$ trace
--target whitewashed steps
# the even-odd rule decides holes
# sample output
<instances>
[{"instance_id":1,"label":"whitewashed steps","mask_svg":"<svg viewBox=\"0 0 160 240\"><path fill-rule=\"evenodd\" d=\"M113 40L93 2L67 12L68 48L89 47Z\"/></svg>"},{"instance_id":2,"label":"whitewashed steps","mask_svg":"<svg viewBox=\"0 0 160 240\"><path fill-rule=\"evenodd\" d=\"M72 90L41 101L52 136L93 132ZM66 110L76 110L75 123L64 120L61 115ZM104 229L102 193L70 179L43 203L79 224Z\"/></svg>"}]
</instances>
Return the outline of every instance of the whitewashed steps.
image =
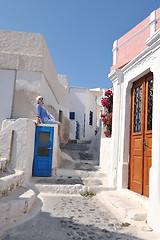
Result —
<instances>
[{"instance_id":1,"label":"whitewashed steps","mask_svg":"<svg viewBox=\"0 0 160 240\"><path fill-rule=\"evenodd\" d=\"M5 158L0 158L0 172L5 172L7 168L7 159Z\"/></svg>"},{"instance_id":2,"label":"whitewashed steps","mask_svg":"<svg viewBox=\"0 0 160 240\"><path fill-rule=\"evenodd\" d=\"M35 193L33 190L25 188L21 188L17 190L15 190L15 191L11 193L11 191L7 196L0 199L0 220L1 218L0 225L0 231L1 233L8 229L10 227L14 225L25 218L31 211L35 205L36 204L36 200L37 198Z\"/></svg>"},{"instance_id":3,"label":"whitewashed steps","mask_svg":"<svg viewBox=\"0 0 160 240\"><path fill-rule=\"evenodd\" d=\"M83 193L89 191L96 193L100 193L99 192L108 190L108 187L104 184L105 178L87 177L82 178L79 175L75 176L71 176L71 172L70 171L68 176L65 175L67 175L66 173L60 176L46 178L44 177L33 177L31 182L28 185L39 192L48 192L66 194L78 194ZM81 174L84 176L85 174L86 173ZM93 175L88 175L91 176Z\"/></svg>"},{"instance_id":4,"label":"whitewashed steps","mask_svg":"<svg viewBox=\"0 0 160 240\"><path fill-rule=\"evenodd\" d=\"M13 191L18 188L22 186L23 183L25 178L24 173L23 171L16 170L15 173L9 174L5 176L0 177L0 198L4 197L4 196L8 195L8 193Z\"/></svg>"}]
</instances>

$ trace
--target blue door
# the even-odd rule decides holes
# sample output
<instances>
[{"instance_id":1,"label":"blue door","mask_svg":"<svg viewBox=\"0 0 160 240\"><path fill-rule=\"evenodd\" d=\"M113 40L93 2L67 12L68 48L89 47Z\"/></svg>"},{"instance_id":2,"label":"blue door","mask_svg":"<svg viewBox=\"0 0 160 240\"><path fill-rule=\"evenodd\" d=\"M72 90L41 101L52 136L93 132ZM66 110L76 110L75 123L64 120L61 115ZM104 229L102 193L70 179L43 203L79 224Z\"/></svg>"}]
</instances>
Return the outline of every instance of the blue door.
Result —
<instances>
[{"instance_id":1,"label":"blue door","mask_svg":"<svg viewBox=\"0 0 160 240\"><path fill-rule=\"evenodd\" d=\"M76 121L76 139L80 139L80 125L78 121Z\"/></svg>"},{"instance_id":2,"label":"blue door","mask_svg":"<svg viewBox=\"0 0 160 240\"><path fill-rule=\"evenodd\" d=\"M54 127L38 126L36 127L35 142L34 163L33 164L33 176L51 176L52 162L53 145Z\"/></svg>"}]
</instances>

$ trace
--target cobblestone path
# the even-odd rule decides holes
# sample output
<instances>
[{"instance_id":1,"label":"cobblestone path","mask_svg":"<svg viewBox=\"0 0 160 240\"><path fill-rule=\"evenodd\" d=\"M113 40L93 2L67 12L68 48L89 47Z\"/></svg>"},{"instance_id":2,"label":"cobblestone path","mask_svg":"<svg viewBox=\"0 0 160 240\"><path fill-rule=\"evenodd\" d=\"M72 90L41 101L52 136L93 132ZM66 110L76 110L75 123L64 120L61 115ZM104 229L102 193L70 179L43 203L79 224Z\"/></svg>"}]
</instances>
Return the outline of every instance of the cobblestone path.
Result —
<instances>
[{"instance_id":1,"label":"cobblestone path","mask_svg":"<svg viewBox=\"0 0 160 240\"><path fill-rule=\"evenodd\" d=\"M131 225L127 227L122 227L122 222L113 216L108 209L101 204L98 200L96 196L92 197L83 197L80 195L55 195L47 193L44 196L44 193L40 194L43 204L42 211L35 217L31 220L11 229L11 230L6 232L1 239L6 240L31 240L29 239L40 240L44 239L47 240L97 240L99 239L104 240L110 239L113 240L125 240L146 239L142 238L134 237L134 233L136 236L136 227Z\"/></svg>"},{"instance_id":2,"label":"cobblestone path","mask_svg":"<svg viewBox=\"0 0 160 240\"><path fill-rule=\"evenodd\" d=\"M133 222L122 220L122 218L116 211L115 216L112 211L100 202L97 195L90 197L85 197L78 194L57 194L40 192L39 197L43 205L40 212L35 217L12 228L1 236L0 235L0 240L73 240L115 240L160 240L160 236L159 238L145 226L145 223L139 222ZM89 155L87 154L88 146L87 144L75 145L77 144L71 145L65 145L66 152L69 152L73 159L76 161L75 168L85 171L95 171L94 165L90 164L92 161L86 164L85 160L89 160ZM76 184L81 182L74 182L74 179L65 179L65 181L61 179L53 180L47 179L45 184L64 184L64 189L66 184ZM44 182L43 178L39 183ZM81 181L81 179L77 180ZM130 223L130 225L126 224Z\"/></svg>"}]
</instances>

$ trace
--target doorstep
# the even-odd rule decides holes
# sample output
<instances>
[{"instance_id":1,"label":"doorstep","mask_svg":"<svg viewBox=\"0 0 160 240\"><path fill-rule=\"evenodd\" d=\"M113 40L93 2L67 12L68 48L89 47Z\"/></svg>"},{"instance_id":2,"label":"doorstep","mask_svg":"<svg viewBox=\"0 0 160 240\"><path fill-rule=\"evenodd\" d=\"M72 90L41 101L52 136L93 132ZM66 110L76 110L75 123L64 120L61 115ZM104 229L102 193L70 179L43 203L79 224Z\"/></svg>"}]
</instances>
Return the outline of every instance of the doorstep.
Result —
<instances>
[{"instance_id":1,"label":"doorstep","mask_svg":"<svg viewBox=\"0 0 160 240\"><path fill-rule=\"evenodd\" d=\"M98 194L98 196L99 200L107 207L108 207L110 211L113 211L117 216L117 213L121 214L122 217L132 219L130 220L139 221L143 221L147 219L147 212L149 200L150 199L146 197L138 194L127 189L124 189L120 190L104 191Z\"/></svg>"}]
</instances>

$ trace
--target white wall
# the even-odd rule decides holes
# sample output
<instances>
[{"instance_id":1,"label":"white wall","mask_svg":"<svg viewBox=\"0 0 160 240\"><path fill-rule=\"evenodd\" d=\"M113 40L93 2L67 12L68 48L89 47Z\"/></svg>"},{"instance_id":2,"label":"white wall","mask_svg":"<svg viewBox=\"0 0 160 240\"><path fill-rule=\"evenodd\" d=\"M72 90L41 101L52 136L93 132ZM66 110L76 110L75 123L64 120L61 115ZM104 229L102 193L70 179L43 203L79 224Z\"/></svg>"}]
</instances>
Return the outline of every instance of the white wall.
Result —
<instances>
[{"instance_id":1,"label":"white wall","mask_svg":"<svg viewBox=\"0 0 160 240\"><path fill-rule=\"evenodd\" d=\"M95 136L95 132L97 124L97 109L96 96L94 96L88 89L86 92L86 111L85 109L86 113L86 138L90 140L91 139ZM93 113L93 122L92 127L90 124L89 126L89 121L90 111L94 112Z\"/></svg>"},{"instance_id":2,"label":"white wall","mask_svg":"<svg viewBox=\"0 0 160 240\"><path fill-rule=\"evenodd\" d=\"M1 70L0 75L1 86L0 90L1 96L5 95L4 99L3 104L1 103L0 107L3 111L0 112L0 123L7 117L17 118L22 117L28 117L34 120L35 116L35 107L36 103L35 100L36 96L40 95L44 95L46 102L46 107L53 112L51 112L56 118L58 121L59 114L59 110L63 111L63 115L65 116L65 123L68 124L67 121L69 114L69 99L68 88L63 86L58 80L58 76L53 62L45 40L43 34L40 34L17 32L0 30L0 69L10 69L8 70ZM15 92L14 89L14 83L15 85ZM13 100L13 107L12 104L12 98ZM68 131L69 131L68 125L67 127Z\"/></svg>"},{"instance_id":3,"label":"white wall","mask_svg":"<svg viewBox=\"0 0 160 240\"><path fill-rule=\"evenodd\" d=\"M15 121L5 120L3 122L3 129L0 133L0 140L3 141L3 145L0 141L0 152L1 157L5 157L1 154L3 154L3 149L10 149L10 144L12 144L11 158L10 161L11 164L14 169L20 170L25 172L25 176L27 181L31 178L32 174L33 162L34 158L35 142L35 132L36 128L35 124L32 120L25 118L19 118L19 119ZM55 170L60 164L61 159L60 158L59 148L58 129L58 125L56 124L52 125L48 125L42 124L43 127L47 126L54 127L54 136L53 147L52 168L52 174L55 174ZM10 137L7 136L10 135L11 131L13 131L13 142L11 143Z\"/></svg>"},{"instance_id":4,"label":"white wall","mask_svg":"<svg viewBox=\"0 0 160 240\"><path fill-rule=\"evenodd\" d=\"M69 109L69 97L68 88L65 88L58 80L58 75L57 75L55 67L49 51L46 43L44 38L43 47L44 51L43 54L44 59L43 66L43 72L45 79L48 83L53 92L58 104L66 110L67 109ZM64 114L67 118L68 117L68 113L67 111L67 115L65 115L66 113L65 111Z\"/></svg>"},{"instance_id":5,"label":"white wall","mask_svg":"<svg viewBox=\"0 0 160 240\"><path fill-rule=\"evenodd\" d=\"M101 137L100 152L100 166L105 173L106 173L108 178L109 178L110 168L110 162L112 159L112 138L103 137L102 139Z\"/></svg>"},{"instance_id":6,"label":"white wall","mask_svg":"<svg viewBox=\"0 0 160 240\"><path fill-rule=\"evenodd\" d=\"M12 109L13 96L14 90L15 75L15 71L11 70L6 70L0 69L0 95L1 99L0 104L0 130L1 128L2 121L6 118L10 118L11 117Z\"/></svg>"},{"instance_id":7,"label":"white wall","mask_svg":"<svg viewBox=\"0 0 160 240\"><path fill-rule=\"evenodd\" d=\"M28 180L32 175L32 169L34 154L34 150L35 130L35 124L34 122L30 120L25 118L22 119L22 118L12 122L12 124L8 125L9 124L5 123L7 120L5 120L3 125L5 127L0 133L0 135L4 135L10 133L13 129L13 136L12 149L10 162L13 168L19 170L23 171L25 172L26 180ZM10 142L4 140L6 147L9 145L10 148ZM0 149L2 146L1 145L0 143Z\"/></svg>"},{"instance_id":8,"label":"white wall","mask_svg":"<svg viewBox=\"0 0 160 240\"><path fill-rule=\"evenodd\" d=\"M36 96L38 96L40 93L40 89L41 83L42 73L38 72L26 71L17 71L16 74L15 88L13 105L12 114L12 118L18 118L23 117L28 118L35 119L36 113L35 109L36 101L35 102Z\"/></svg>"},{"instance_id":9,"label":"white wall","mask_svg":"<svg viewBox=\"0 0 160 240\"><path fill-rule=\"evenodd\" d=\"M71 120L70 123L70 132L69 139L71 140L75 140L76 126L76 121L75 120Z\"/></svg>"},{"instance_id":10,"label":"white wall","mask_svg":"<svg viewBox=\"0 0 160 240\"><path fill-rule=\"evenodd\" d=\"M91 140L94 136L96 128L96 122L97 110L96 106L97 106L95 99L97 98L86 88L74 87L70 87L70 112L75 112L75 120L77 120L80 124L80 139L83 140ZM89 116L91 110L93 113L93 124L91 127L89 124ZM84 113L85 115L85 138L83 134L84 132ZM72 132L75 130L71 129Z\"/></svg>"},{"instance_id":11,"label":"white wall","mask_svg":"<svg viewBox=\"0 0 160 240\"><path fill-rule=\"evenodd\" d=\"M69 88L70 96L70 112L75 112L75 121L78 121L80 124L80 139L84 138L83 137L83 130L84 120L85 106L82 100L83 98L84 102L86 98L84 89L80 88L71 88L73 87ZM74 132L74 125L73 123L73 128L71 124L71 132ZM72 134L75 136L75 133ZM69 121L72 122L72 120Z\"/></svg>"},{"instance_id":12,"label":"white wall","mask_svg":"<svg viewBox=\"0 0 160 240\"><path fill-rule=\"evenodd\" d=\"M111 166L109 174L112 181L112 186L120 189L124 188L128 188L128 184L129 178L128 179L129 163L129 148L130 140L129 136L130 126L130 108L131 90L133 82L134 82L147 74L147 73L152 72L154 81L153 88L153 112L152 145L152 165L150 169L149 186L149 203L147 220L150 225L154 230L159 231L160 227L160 181L160 153L159 149L160 141L160 113L159 108L160 96L159 92L160 86L160 70L159 66L160 58L160 30L156 31L146 42L147 48L142 52L134 59L121 69L116 69L108 75L111 80L112 80L114 89L113 111L112 140L112 145L111 147L112 151L112 155L107 155L106 162L110 161L110 166ZM104 151L103 154L102 158L104 158Z\"/></svg>"},{"instance_id":13,"label":"white wall","mask_svg":"<svg viewBox=\"0 0 160 240\"><path fill-rule=\"evenodd\" d=\"M69 86L68 82L67 75L63 74L58 74L58 80L61 84L63 86L66 88L70 87Z\"/></svg>"}]
</instances>

